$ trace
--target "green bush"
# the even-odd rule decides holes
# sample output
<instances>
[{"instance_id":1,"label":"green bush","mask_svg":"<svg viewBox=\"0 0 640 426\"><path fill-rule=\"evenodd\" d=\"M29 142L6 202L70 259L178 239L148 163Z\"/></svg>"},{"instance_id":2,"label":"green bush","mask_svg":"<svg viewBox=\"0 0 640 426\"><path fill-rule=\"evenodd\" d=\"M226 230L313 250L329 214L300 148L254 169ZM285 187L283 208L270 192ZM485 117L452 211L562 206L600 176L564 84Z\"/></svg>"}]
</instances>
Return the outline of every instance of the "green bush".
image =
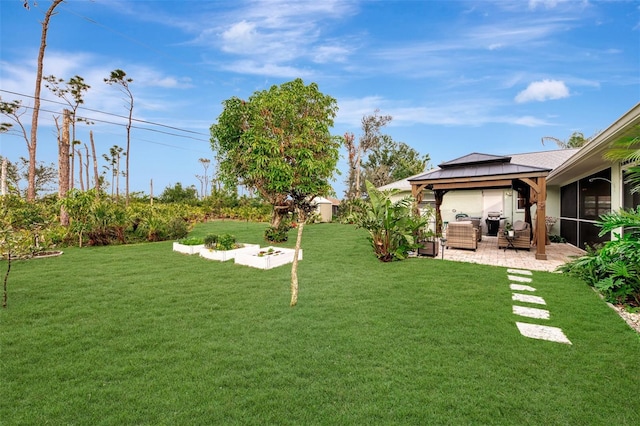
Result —
<instances>
[{"instance_id":1,"label":"green bush","mask_svg":"<svg viewBox=\"0 0 640 426\"><path fill-rule=\"evenodd\" d=\"M640 306L640 239L638 238L640 230L640 206L637 210L625 211L603 215L597 225L602 228L600 236L618 227L624 227L628 233L621 235L616 233L614 239L597 248L587 248L587 254L576 259L558 268L559 271L568 273L579 277L591 286L595 287L609 302L638 307Z\"/></svg>"},{"instance_id":2,"label":"green bush","mask_svg":"<svg viewBox=\"0 0 640 426\"><path fill-rule=\"evenodd\" d=\"M179 243L183 245L192 246L204 244L204 240L202 238L194 237L186 237L188 238L183 238L178 240L178 244Z\"/></svg>"},{"instance_id":3,"label":"green bush","mask_svg":"<svg viewBox=\"0 0 640 426\"><path fill-rule=\"evenodd\" d=\"M236 243L236 237L230 234L224 234L219 236L218 243L218 249L221 250L231 250L235 248L236 248L237 244Z\"/></svg>"},{"instance_id":4,"label":"green bush","mask_svg":"<svg viewBox=\"0 0 640 426\"><path fill-rule=\"evenodd\" d=\"M235 236L230 234L225 234L219 235L209 234L204 237L203 241L206 248L213 250L230 250L234 249L238 247L237 240Z\"/></svg>"},{"instance_id":5,"label":"green bush","mask_svg":"<svg viewBox=\"0 0 640 426\"><path fill-rule=\"evenodd\" d=\"M288 233L290 229L290 225L282 222L278 227L269 227L265 230L264 237L267 242L274 243L280 243L288 241Z\"/></svg>"}]
</instances>

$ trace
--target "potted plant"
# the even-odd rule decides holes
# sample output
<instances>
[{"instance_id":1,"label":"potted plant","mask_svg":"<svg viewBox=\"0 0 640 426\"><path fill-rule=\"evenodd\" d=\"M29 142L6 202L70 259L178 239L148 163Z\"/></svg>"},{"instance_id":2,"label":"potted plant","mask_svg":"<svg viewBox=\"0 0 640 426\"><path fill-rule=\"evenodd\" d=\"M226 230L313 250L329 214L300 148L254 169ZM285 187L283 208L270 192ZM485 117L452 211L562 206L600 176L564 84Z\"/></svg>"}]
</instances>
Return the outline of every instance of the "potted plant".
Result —
<instances>
[{"instance_id":1,"label":"potted plant","mask_svg":"<svg viewBox=\"0 0 640 426\"><path fill-rule=\"evenodd\" d=\"M510 222L506 222L505 224L505 228L504 229L505 235L509 235L507 236L512 237L514 236L514 232L512 224Z\"/></svg>"},{"instance_id":2,"label":"potted plant","mask_svg":"<svg viewBox=\"0 0 640 426\"><path fill-rule=\"evenodd\" d=\"M434 257L438 255L438 250L439 244L437 240L435 232L430 229L426 230L427 231L421 230L420 232L417 241L420 246L418 247L417 252L418 255L424 255Z\"/></svg>"}]
</instances>

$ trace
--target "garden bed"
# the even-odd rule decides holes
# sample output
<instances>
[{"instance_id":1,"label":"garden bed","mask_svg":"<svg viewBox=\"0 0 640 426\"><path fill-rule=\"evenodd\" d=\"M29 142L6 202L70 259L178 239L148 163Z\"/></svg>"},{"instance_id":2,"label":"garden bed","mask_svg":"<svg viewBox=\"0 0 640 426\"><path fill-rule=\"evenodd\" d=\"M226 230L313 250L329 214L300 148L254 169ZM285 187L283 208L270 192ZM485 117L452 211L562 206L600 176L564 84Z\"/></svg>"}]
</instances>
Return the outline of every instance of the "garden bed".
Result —
<instances>
[{"instance_id":1,"label":"garden bed","mask_svg":"<svg viewBox=\"0 0 640 426\"><path fill-rule=\"evenodd\" d=\"M210 260L225 261L233 259L239 254L249 251L257 251L261 247L257 244L240 244L242 247L230 250L221 250L209 249L203 246L199 251L200 256Z\"/></svg>"},{"instance_id":2,"label":"garden bed","mask_svg":"<svg viewBox=\"0 0 640 426\"><path fill-rule=\"evenodd\" d=\"M243 252L237 255L235 259L235 263L260 269L270 269L293 262L293 258L295 253L294 249L274 247L270 246L261 249ZM302 260L303 249L300 249L298 260Z\"/></svg>"},{"instance_id":3,"label":"garden bed","mask_svg":"<svg viewBox=\"0 0 640 426\"><path fill-rule=\"evenodd\" d=\"M204 248L204 244L192 245L188 245L182 244L178 242L174 242L173 245L173 251L180 252L180 253L192 255L193 254L197 254L201 251L200 250Z\"/></svg>"}]
</instances>

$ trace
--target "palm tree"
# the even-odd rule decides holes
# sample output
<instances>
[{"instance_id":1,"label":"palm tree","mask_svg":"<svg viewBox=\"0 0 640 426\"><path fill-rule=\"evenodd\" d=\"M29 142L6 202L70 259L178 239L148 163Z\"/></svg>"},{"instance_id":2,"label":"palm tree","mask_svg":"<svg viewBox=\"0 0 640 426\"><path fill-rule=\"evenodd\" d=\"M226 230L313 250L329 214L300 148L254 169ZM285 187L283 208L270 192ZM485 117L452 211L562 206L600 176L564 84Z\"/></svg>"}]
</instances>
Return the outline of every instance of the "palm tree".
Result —
<instances>
[{"instance_id":1,"label":"palm tree","mask_svg":"<svg viewBox=\"0 0 640 426\"><path fill-rule=\"evenodd\" d=\"M550 140L556 143L560 149L566 149L577 148L581 147L591 140L594 137L585 138L583 133L577 131L572 133L568 140L566 142L554 137L549 136L545 136L541 138L543 146L545 141L546 140Z\"/></svg>"},{"instance_id":2,"label":"palm tree","mask_svg":"<svg viewBox=\"0 0 640 426\"><path fill-rule=\"evenodd\" d=\"M625 183L631 184L631 193L640 193L640 136L636 136L623 138L615 142L612 147L605 155L605 159L626 163L630 162L636 164L627 169L627 173ZM640 130L640 126L637 126L637 130Z\"/></svg>"}]
</instances>

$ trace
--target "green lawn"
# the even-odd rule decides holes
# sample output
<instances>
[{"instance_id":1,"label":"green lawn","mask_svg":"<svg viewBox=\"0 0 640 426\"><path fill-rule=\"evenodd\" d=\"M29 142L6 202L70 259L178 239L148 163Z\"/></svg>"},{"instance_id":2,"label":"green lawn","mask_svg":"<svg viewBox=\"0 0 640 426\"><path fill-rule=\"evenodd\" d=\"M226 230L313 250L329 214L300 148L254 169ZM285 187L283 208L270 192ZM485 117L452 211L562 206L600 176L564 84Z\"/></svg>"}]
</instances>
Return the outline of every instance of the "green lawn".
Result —
<instances>
[{"instance_id":1,"label":"green lawn","mask_svg":"<svg viewBox=\"0 0 640 426\"><path fill-rule=\"evenodd\" d=\"M534 271L532 284L546 301L551 320L528 320L512 314L511 292L505 268L418 258L387 264L377 262L362 230L336 224L305 226L303 245L305 259L299 263L300 294L298 307L289 308L290 265L266 271L171 252L171 242L123 246L69 249L60 257L13 263L9 283L9 307L0 313L0 425L75 424L79 425L248 424L503 424L632 425L640 419L640 338L587 285L564 275ZM266 225L228 221L200 225L192 235L233 232L241 242L260 243ZM515 326L517 320L561 327L573 346L522 337Z\"/></svg>"}]
</instances>

